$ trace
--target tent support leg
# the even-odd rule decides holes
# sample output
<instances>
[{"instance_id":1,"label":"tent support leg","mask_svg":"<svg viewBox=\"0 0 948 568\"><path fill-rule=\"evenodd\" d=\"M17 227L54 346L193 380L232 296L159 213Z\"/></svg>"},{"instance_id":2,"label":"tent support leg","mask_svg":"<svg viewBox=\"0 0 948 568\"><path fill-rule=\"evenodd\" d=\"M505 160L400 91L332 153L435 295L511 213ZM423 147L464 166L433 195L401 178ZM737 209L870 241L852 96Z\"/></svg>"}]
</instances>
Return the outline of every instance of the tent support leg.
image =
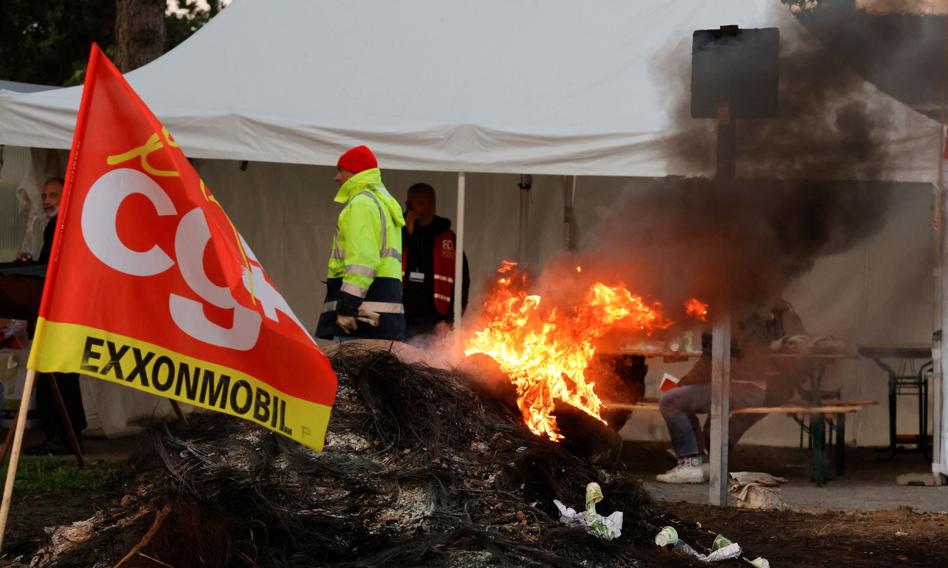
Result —
<instances>
[{"instance_id":1,"label":"tent support leg","mask_svg":"<svg viewBox=\"0 0 948 568\"><path fill-rule=\"evenodd\" d=\"M933 361L931 382L929 386L933 403L932 473L936 484L944 484L948 478L948 444L948 420L948 389L945 384L945 362L948 355L948 343L945 336L947 330L948 316L945 312L946 285L948 281L945 271L948 264L945 257L948 247L945 242L946 234L944 227L946 220L945 196L946 192L945 165L948 154L948 136L946 136L946 101L948 101L948 67L943 66L941 79L939 120L938 169L938 178L934 186L933 244L934 256L933 268L934 280L934 304L932 357ZM948 56L948 35L942 46L943 56Z\"/></svg>"},{"instance_id":2,"label":"tent support leg","mask_svg":"<svg viewBox=\"0 0 948 568\"><path fill-rule=\"evenodd\" d=\"M570 251L575 250L577 237L574 233L573 229L574 221L574 202L577 183L577 176L564 177L564 245L565 249Z\"/></svg>"},{"instance_id":3,"label":"tent support leg","mask_svg":"<svg viewBox=\"0 0 948 568\"><path fill-rule=\"evenodd\" d=\"M527 232L529 213L529 193L532 187L532 175L521 175L518 185L520 190L519 229L518 256L518 261L522 268L526 263Z\"/></svg>"},{"instance_id":4,"label":"tent support leg","mask_svg":"<svg viewBox=\"0 0 948 568\"><path fill-rule=\"evenodd\" d=\"M945 361L948 356L948 342L945 337L945 331L948 324L948 315L945 311L946 286L948 282L945 273L947 265L945 256L948 249L945 242L946 236L944 225L946 221L945 194L944 147L939 147L939 178L933 190L934 196L933 242L934 254L933 264L934 286L934 306L932 354L933 369L929 387L931 395L933 436L932 441L932 473L936 484L944 484L948 471L948 456L946 456L946 410L948 410L948 391L945 387ZM939 130L943 145L945 142L944 116Z\"/></svg>"}]
</instances>

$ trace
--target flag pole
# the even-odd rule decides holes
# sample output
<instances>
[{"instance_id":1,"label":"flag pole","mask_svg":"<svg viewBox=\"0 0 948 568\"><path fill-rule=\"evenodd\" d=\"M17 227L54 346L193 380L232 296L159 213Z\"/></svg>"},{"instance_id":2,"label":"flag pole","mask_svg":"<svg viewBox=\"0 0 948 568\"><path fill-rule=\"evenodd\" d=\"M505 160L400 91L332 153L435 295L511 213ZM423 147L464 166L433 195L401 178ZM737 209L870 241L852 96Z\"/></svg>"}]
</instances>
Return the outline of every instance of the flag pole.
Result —
<instances>
[{"instance_id":1,"label":"flag pole","mask_svg":"<svg viewBox=\"0 0 948 568\"><path fill-rule=\"evenodd\" d=\"M10 508L16 472L21 451L30 400L36 376L36 370L31 368L27 370L26 378L15 425L15 434L3 492L2 503L0 503L0 551L2 551L4 536Z\"/></svg>"}]
</instances>

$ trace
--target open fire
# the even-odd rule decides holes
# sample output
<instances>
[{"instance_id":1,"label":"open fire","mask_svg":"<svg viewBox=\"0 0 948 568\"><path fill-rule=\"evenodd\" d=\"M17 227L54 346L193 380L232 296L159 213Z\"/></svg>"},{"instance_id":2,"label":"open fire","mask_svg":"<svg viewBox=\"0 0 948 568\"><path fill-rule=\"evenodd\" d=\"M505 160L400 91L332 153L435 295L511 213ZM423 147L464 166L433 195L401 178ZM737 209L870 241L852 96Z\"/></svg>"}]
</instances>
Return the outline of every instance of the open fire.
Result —
<instances>
[{"instance_id":1,"label":"open fire","mask_svg":"<svg viewBox=\"0 0 948 568\"><path fill-rule=\"evenodd\" d=\"M691 298L685 303L686 314L701 321L706 321L708 313L708 305L695 298Z\"/></svg>"},{"instance_id":2,"label":"open fire","mask_svg":"<svg viewBox=\"0 0 948 568\"><path fill-rule=\"evenodd\" d=\"M657 330L667 329L674 323L663 316L661 303L647 301L631 292L623 285L610 286L602 282L595 282L585 291L582 301L570 306L547 305L540 295L529 293L527 276L512 262L504 261L496 285L483 306L483 327L468 339L465 346L465 355L481 353L493 358L516 386L517 403L526 425L536 434L559 442L563 437L552 414L556 401L562 401L605 423L600 414L603 404L595 391L595 383L586 380L585 372L596 352L595 341L613 330L621 330L631 336L650 336ZM707 313L707 305L691 299L697 311L688 313L700 319Z\"/></svg>"}]
</instances>

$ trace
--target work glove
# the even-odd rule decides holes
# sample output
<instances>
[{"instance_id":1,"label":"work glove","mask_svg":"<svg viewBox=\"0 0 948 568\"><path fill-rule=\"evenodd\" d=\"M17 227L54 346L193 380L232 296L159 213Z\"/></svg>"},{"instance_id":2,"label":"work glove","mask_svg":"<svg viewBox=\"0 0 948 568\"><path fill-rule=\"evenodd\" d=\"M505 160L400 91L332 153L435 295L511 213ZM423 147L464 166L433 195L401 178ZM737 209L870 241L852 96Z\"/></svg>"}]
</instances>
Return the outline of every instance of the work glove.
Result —
<instances>
[{"instance_id":1,"label":"work glove","mask_svg":"<svg viewBox=\"0 0 948 568\"><path fill-rule=\"evenodd\" d=\"M337 325L342 331L348 335L355 331L358 327L357 318L352 316L348 316L342 315L337 314L336 321Z\"/></svg>"},{"instance_id":2,"label":"work glove","mask_svg":"<svg viewBox=\"0 0 948 568\"><path fill-rule=\"evenodd\" d=\"M374 327L379 327L379 322L380 314L376 312L367 310L359 307L358 315L357 319Z\"/></svg>"}]
</instances>

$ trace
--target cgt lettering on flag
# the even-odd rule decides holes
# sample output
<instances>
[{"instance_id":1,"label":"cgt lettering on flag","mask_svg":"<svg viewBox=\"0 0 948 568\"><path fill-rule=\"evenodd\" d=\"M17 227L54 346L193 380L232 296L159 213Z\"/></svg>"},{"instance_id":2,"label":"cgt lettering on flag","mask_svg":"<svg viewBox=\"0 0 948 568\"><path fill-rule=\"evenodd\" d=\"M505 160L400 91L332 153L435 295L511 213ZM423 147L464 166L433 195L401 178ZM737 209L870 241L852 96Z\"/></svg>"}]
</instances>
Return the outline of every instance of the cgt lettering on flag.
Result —
<instances>
[{"instance_id":1,"label":"cgt lettering on flag","mask_svg":"<svg viewBox=\"0 0 948 568\"><path fill-rule=\"evenodd\" d=\"M96 46L92 48L54 242L29 367L44 372L79 372L114 383L250 420L317 450L321 450L337 385L335 373L311 336L280 293L249 246L173 138Z\"/></svg>"}]
</instances>

